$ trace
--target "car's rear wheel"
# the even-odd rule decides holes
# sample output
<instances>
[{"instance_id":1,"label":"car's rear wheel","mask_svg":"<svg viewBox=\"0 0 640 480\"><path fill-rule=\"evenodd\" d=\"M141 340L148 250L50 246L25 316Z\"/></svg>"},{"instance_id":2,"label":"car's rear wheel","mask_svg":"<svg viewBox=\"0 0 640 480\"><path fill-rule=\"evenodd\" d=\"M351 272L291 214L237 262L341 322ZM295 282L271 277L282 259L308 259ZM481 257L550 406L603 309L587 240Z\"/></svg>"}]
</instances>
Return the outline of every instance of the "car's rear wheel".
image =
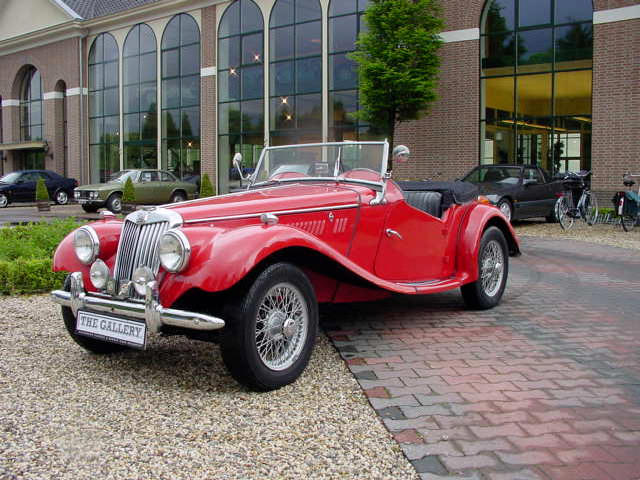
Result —
<instances>
[{"instance_id":1,"label":"car's rear wheel","mask_svg":"<svg viewBox=\"0 0 640 480\"><path fill-rule=\"evenodd\" d=\"M186 201L186 195L182 192L178 191L173 193L170 199L170 203L174 203Z\"/></svg>"},{"instance_id":2,"label":"car's rear wheel","mask_svg":"<svg viewBox=\"0 0 640 480\"><path fill-rule=\"evenodd\" d=\"M116 353L128 349L126 346L99 340L76 334L76 319L71 308L63 306L61 308L64 323L66 329L73 341L89 352L100 354L105 354ZM70 291L70 276L67 277L64 283L64 290Z\"/></svg>"},{"instance_id":3,"label":"car's rear wheel","mask_svg":"<svg viewBox=\"0 0 640 480\"><path fill-rule=\"evenodd\" d=\"M508 199L502 199L498 202L497 206L499 209L505 216L509 222L511 222L513 213L513 207L511 203Z\"/></svg>"},{"instance_id":4,"label":"car's rear wheel","mask_svg":"<svg viewBox=\"0 0 640 480\"><path fill-rule=\"evenodd\" d=\"M120 213L122 210L122 195L119 193L112 193L109 197L106 203L107 209L114 213Z\"/></svg>"},{"instance_id":5,"label":"car's rear wheel","mask_svg":"<svg viewBox=\"0 0 640 480\"><path fill-rule=\"evenodd\" d=\"M98 211L99 207L94 205L82 204L81 206L84 211L88 213L94 213Z\"/></svg>"},{"instance_id":6,"label":"car's rear wheel","mask_svg":"<svg viewBox=\"0 0 640 480\"><path fill-rule=\"evenodd\" d=\"M57 190L54 195L54 199L57 205L64 205L68 203L69 199L68 193L63 190Z\"/></svg>"},{"instance_id":7,"label":"car's rear wheel","mask_svg":"<svg viewBox=\"0 0 640 480\"><path fill-rule=\"evenodd\" d=\"M4 208L8 206L9 201L7 195L5 194L0 194L0 208Z\"/></svg>"},{"instance_id":8,"label":"car's rear wheel","mask_svg":"<svg viewBox=\"0 0 640 480\"><path fill-rule=\"evenodd\" d=\"M287 263L278 263L268 267L259 274L246 293L241 295L230 307L227 314L228 328L221 345L222 356L225 364L234 378L239 382L253 389L263 391L276 389L293 382L300 376L308 363L317 334L318 309L313 287L304 273L296 267Z\"/></svg>"},{"instance_id":9,"label":"car's rear wheel","mask_svg":"<svg viewBox=\"0 0 640 480\"><path fill-rule=\"evenodd\" d=\"M474 282L462 286L461 291L465 302L470 308L479 309L488 309L497 305L500 301L506 285L508 274L508 249L506 240L501 230L496 227L490 227L483 234L480 244L478 255L478 279Z\"/></svg>"}]
</instances>

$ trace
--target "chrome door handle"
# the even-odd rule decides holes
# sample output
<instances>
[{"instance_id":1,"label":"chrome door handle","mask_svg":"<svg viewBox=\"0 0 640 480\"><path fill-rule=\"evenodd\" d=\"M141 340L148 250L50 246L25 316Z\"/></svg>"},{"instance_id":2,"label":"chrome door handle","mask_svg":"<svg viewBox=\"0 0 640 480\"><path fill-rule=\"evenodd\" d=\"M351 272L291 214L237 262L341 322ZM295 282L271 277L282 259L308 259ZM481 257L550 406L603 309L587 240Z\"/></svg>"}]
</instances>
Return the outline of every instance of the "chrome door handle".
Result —
<instances>
[{"instance_id":1,"label":"chrome door handle","mask_svg":"<svg viewBox=\"0 0 640 480\"><path fill-rule=\"evenodd\" d=\"M387 237L395 236L399 238L401 240L403 239L402 235L398 232L394 230L387 228L385 231Z\"/></svg>"}]
</instances>

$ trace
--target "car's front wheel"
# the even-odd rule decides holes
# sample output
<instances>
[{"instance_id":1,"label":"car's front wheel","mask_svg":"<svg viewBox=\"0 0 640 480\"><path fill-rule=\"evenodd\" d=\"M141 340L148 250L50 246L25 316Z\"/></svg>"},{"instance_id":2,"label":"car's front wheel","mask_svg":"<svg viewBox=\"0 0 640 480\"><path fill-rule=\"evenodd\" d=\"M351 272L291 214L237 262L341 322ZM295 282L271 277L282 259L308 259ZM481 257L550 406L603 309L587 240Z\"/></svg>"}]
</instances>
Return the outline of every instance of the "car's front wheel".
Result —
<instances>
[{"instance_id":1,"label":"car's front wheel","mask_svg":"<svg viewBox=\"0 0 640 480\"><path fill-rule=\"evenodd\" d=\"M56 204L60 205L64 205L68 203L69 199L68 193L63 190L59 190L55 192L54 197Z\"/></svg>"},{"instance_id":2,"label":"car's front wheel","mask_svg":"<svg viewBox=\"0 0 640 480\"><path fill-rule=\"evenodd\" d=\"M506 240L501 230L496 227L490 227L483 233L478 253L478 279L474 282L462 286L461 290L465 303L471 308L484 310L496 306L500 301L506 285L508 274L508 249Z\"/></svg>"},{"instance_id":3,"label":"car's front wheel","mask_svg":"<svg viewBox=\"0 0 640 480\"><path fill-rule=\"evenodd\" d=\"M278 263L268 267L260 273L246 292L230 306L227 317L229 329L223 339L221 347L223 360L233 377L241 383L253 389L263 391L273 390L293 382L300 376L308 363L316 337L318 320L318 308L313 288L306 275L299 268L287 263Z\"/></svg>"},{"instance_id":4,"label":"car's front wheel","mask_svg":"<svg viewBox=\"0 0 640 480\"><path fill-rule=\"evenodd\" d=\"M182 202L186 200L186 195L182 192L178 191L173 193L170 199L170 203L173 203Z\"/></svg>"},{"instance_id":5,"label":"car's front wheel","mask_svg":"<svg viewBox=\"0 0 640 480\"><path fill-rule=\"evenodd\" d=\"M498 202L497 206L509 222L511 221L513 213L513 207L511 203L508 199L503 198Z\"/></svg>"},{"instance_id":6,"label":"car's front wheel","mask_svg":"<svg viewBox=\"0 0 640 480\"><path fill-rule=\"evenodd\" d=\"M4 208L8 206L9 201L7 195L5 194L0 193L0 208Z\"/></svg>"},{"instance_id":7,"label":"car's front wheel","mask_svg":"<svg viewBox=\"0 0 640 480\"><path fill-rule=\"evenodd\" d=\"M122 212L122 195L119 193L112 193L109 197L106 204L107 209L116 214Z\"/></svg>"}]
</instances>

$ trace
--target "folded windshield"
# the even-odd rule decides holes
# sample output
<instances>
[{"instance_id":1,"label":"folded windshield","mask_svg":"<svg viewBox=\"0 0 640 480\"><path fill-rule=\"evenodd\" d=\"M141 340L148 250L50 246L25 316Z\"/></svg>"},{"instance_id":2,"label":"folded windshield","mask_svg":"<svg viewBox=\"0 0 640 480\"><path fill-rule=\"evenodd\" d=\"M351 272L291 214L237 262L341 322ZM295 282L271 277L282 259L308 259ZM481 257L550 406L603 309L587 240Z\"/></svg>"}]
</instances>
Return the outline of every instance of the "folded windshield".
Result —
<instances>
[{"instance_id":1,"label":"folded windshield","mask_svg":"<svg viewBox=\"0 0 640 480\"><path fill-rule=\"evenodd\" d=\"M251 178L251 185L273 181L284 181L308 178L342 179L355 170L367 170L380 176L386 169L386 156L388 149L387 142L345 142L341 143L307 144L281 147L269 147L264 149L255 171Z\"/></svg>"}]
</instances>

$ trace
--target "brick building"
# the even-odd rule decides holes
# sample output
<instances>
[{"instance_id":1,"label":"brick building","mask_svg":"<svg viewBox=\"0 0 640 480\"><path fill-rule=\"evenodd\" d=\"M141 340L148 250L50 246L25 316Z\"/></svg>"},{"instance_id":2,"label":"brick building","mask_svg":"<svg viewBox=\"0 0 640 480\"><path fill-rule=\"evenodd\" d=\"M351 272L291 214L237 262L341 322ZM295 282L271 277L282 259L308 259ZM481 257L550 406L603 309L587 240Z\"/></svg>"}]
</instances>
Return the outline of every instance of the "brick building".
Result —
<instances>
[{"instance_id":1,"label":"brick building","mask_svg":"<svg viewBox=\"0 0 640 480\"><path fill-rule=\"evenodd\" d=\"M249 168L265 144L380 138L380 132L348 115L358 109L357 72L346 54L353 50L368 0L156 0L7 0L0 5L0 175L20 168L45 167L86 182L104 181L115 170L145 166L167 168L182 176L208 172L222 193L235 185L229 162L233 152L241 151ZM395 174L406 177L453 179L479 163L536 163L552 171L593 169L593 188L603 194L618 189L624 171L640 172L640 2L631 0L443 0L445 24L439 99L424 119L399 125L396 140L411 147L413 161Z\"/></svg>"}]
</instances>

